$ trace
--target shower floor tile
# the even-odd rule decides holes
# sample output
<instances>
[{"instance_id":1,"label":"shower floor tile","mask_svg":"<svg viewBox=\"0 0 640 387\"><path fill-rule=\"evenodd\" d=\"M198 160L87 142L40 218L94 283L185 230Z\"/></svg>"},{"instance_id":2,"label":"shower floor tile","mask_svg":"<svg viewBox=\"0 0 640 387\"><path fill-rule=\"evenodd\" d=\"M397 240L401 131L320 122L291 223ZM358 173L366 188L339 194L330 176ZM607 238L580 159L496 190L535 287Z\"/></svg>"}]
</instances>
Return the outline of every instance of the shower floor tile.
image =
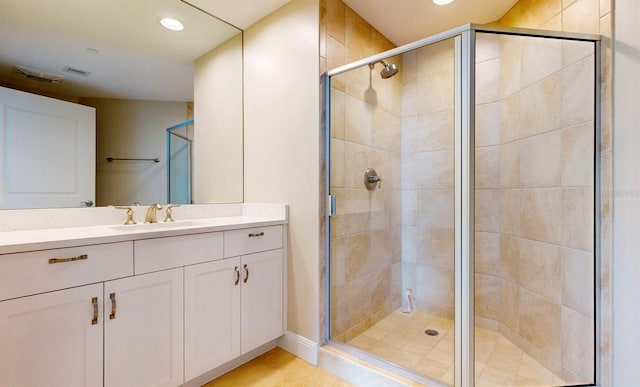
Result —
<instances>
[{"instance_id":1,"label":"shower floor tile","mask_svg":"<svg viewBox=\"0 0 640 387\"><path fill-rule=\"evenodd\" d=\"M406 368L453 385L454 373L454 321L433 316L420 312L414 312L410 317L397 310L347 343L352 346L399 365ZM525 386L536 387L565 385L564 381L521 350L498 332L476 327L476 387L515 386ZM427 328L438 331L438 336L429 336L424 333Z\"/></svg>"}]
</instances>

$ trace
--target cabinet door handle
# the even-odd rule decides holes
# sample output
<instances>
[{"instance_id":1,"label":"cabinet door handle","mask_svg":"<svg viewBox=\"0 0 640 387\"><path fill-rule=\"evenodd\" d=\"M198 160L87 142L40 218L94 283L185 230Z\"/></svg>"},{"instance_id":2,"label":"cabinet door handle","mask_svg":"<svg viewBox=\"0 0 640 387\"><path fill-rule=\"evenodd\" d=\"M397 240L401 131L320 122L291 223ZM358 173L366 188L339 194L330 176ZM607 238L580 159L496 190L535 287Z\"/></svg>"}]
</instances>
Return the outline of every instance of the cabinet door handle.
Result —
<instances>
[{"instance_id":1,"label":"cabinet door handle","mask_svg":"<svg viewBox=\"0 0 640 387\"><path fill-rule=\"evenodd\" d=\"M249 271L248 266L247 264L243 264L245 265L243 266L245 271L245 277L243 282L246 283L248 282L249 276Z\"/></svg>"},{"instance_id":2,"label":"cabinet door handle","mask_svg":"<svg viewBox=\"0 0 640 387\"><path fill-rule=\"evenodd\" d=\"M98 299L97 297L93 297L92 299L93 313L92 325L97 325L98 323Z\"/></svg>"},{"instance_id":3,"label":"cabinet door handle","mask_svg":"<svg viewBox=\"0 0 640 387\"><path fill-rule=\"evenodd\" d=\"M112 320L116 318L116 297L115 293L110 293L110 298L112 306L110 315L109 316L110 319Z\"/></svg>"},{"instance_id":4,"label":"cabinet door handle","mask_svg":"<svg viewBox=\"0 0 640 387\"><path fill-rule=\"evenodd\" d=\"M88 255L84 254L76 257L66 258L53 258L48 260L48 263L51 264L61 263L77 261L83 260L87 260L88 259Z\"/></svg>"},{"instance_id":5,"label":"cabinet door handle","mask_svg":"<svg viewBox=\"0 0 640 387\"><path fill-rule=\"evenodd\" d=\"M264 232L260 232L258 233L249 233L248 236L251 237L257 237L264 236Z\"/></svg>"},{"instance_id":6,"label":"cabinet door handle","mask_svg":"<svg viewBox=\"0 0 640 387\"><path fill-rule=\"evenodd\" d=\"M236 279L234 285L237 286L239 284L240 280L240 274L239 267L237 266L235 266L234 269L236 275Z\"/></svg>"}]
</instances>

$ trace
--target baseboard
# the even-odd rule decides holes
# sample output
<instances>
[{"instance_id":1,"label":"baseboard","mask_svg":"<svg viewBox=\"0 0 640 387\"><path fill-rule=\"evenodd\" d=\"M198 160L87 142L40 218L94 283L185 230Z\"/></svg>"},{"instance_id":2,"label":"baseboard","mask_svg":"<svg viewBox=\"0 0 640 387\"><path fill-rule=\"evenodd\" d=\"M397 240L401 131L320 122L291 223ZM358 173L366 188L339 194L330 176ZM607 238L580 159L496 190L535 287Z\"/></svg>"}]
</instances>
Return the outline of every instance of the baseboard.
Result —
<instances>
[{"instance_id":1,"label":"baseboard","mask_svg":"<svg viewBox=\"0 0 640 387\"><path fill-rule=\"evenodd\" d=\"M280 339L278 346L299 358L315 366L318 366L318 344L304 337L292 332L288 331Z\"/></svg>"}]
</instances>

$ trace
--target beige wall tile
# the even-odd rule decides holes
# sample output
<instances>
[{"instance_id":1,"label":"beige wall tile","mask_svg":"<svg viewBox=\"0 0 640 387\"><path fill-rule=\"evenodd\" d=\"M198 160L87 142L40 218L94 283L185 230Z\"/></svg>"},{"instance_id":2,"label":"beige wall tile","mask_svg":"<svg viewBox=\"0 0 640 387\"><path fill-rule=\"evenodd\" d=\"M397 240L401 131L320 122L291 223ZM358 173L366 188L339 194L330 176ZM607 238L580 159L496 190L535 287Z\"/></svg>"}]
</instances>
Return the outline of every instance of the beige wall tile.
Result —
<instances>
[{"instance_id":1,"label":"beige wall tile","mask_svg":"<svg viewBox=\"0 0 640 387\"><path fill-rule=\"evenodd\" d=\"M500 122L500 135L501 143L509 143L518 140L522 137L524 132L523 123L524 121L520 114L524 105L522 93L515 93L505 98L501 103Z\"/></svg>"},{"instance_id":2,"label":"beige wall tile","mask_svg":"<svg viewBox=\"0 0 640 387\"><path fill-rule=\"evenodd\" d=\"M339 90L335 88L332 88L331 95L331 135L333 138L344 139L345 115L345 99L344 92Z\"/></svg>"},{"instance_id":3,"label":"beige wall tile","mask_svg":"<svg viewBox=\"0 0 640 387\"><path fill-rule=\"evenodd\" d=\"M562 124L565 126L586 122L594 119L594 88L593 86L594 72L593 56L590 56L566 68L562 73L561 81L562 93Z\"/></svg>"},{"instance_id":4,"label":"beige wall tile","mask_svg":"<svg viewBox=\"0 0 640 387\"><path fill-rule=\"evenodd\" d=\"M332 273L332 285L336 286L343 285L346 281L346 261L345 238L341 237L336 237L331 239L331 255L332 263L331 267Z\"/></svg>"},{"instance_id":5,"label":"beige wall tile","mask_svg":"<svg viewBox=\"0 0 640 387\"><path fill-rule=\"evenodd\" d=\"M414 190L417 189L418 179L418 153L408 153L403 152L401 156L401 185L402 189L410 189Z\"/></svg>"},{"instance_id":6,"label":"beige wall tile","mask_svg":"<svg viewBox=\"0 0 640 387\"><path fill-rule=\"evenodd\" d=\"M500 97L500 72L501 68L499 59L494 59L483 62L476 63L476 104L482 104L489 103L498 101Z\"/></svg>"},{"instance_id":7,"label":"beige wall tile","mask_svg":"<svg viewBox=\"0 0 640 387\"><path fill-rule=\"evenodd\" d=\"M402 54L402 62L403 66L401 75L402 77L402 81L403 85L405 85L412 81L414 81L417 77L417 50L413 50Z\"/></svg>"},{"instance_id":8,"label":"beige wall tile","mask_svg":"<svg viewBox=\"0 0 640 387\"><path fill-rule=\"evenodd\" d=\"M515 188L520 187L520 171L521 157L520 152L521 142L517 141L500 146L500 158L499 162L500 176L500 187L505 188Z\"/></svg>"},{"instance_id":9,"label":"beige wall tile","mask_svg":"<svg viewBox=\"0 0 640 387\"><path fill-rule=\"evenodd\" d=\"M481 274L475 274L475 313L478 316L495 320L499 318L500 310L501 291L500 286L501 281L499 277Z\"/></svg>"},{"instance_id":10,"label":"beige wall tile","mask_svg":"<svg viewBox=\"0 0 640 387\"><path fill-rule=\"evenodd\" d=\"M370 147L363 145L347 141L345 144L344 159L345 187L354 188L364 188L363 178L365 170L372 165L371 164Z\"/></svg>"},{"instance_id":11,"label":"beige wall tile","mask_svg":"<svg viewBox=\"0 0 640 387\"><path fill-rule=\"evenodd\" d=\"M522 8L522 12L527 20L528 19L527 23L531 26L541 25L548 21L561 11L562 7L562 3L561 0L548 0L544 1L536 0L521 0Z\"/></svg>"},{"instance_id":12,"label":"beige wall tile","mask_svg":"<svg viewBox=\"0 0 640 387\"><path fill-rule=\"evenodd\" d=\"M496 188L500 187L500 146L490 146L488 147L477 147L475 154L475 180L477 189Z\"/></svg>"},{"instance_id":13,"label":"beige wall tile","mask_svg":"<svg viewBox=\"0 0 640 387\"><path fill-rule=\"evenodd\" d=\"M370 251L371 237L370 233L363 233L350 236L344 237L345 263L345 278L347 283L371 273L373 269L370 264L372 263Z\"/></svg>"},{"instance_id":14,"label":"beige wall tile","mask_svg":"<svg viewBox=\"0 0 640 387\"><path fill-rule=\"evenodd\" d=\"M594 125L592 121L572 127L566 128L562 130L562 163L561 174L562 186L593 186L594 182Z\"/></svg>"},{"instance_id":15,"label":"beige wall tile","mask_svg":"<svg viewBox=\"0 0 640 387\"><path fill-rule=\"evenodd\" d=\"M327 56L326 55L328 69L332 69L346 64L345 59L345 48L343 44L332 36L328 35L326 40L326 44Z\"/></svg>"},{"instance_id":16,"label":"beige wall tile","mask_svg":"<svg viewBox=\"0 0 640 387\"><path fill-rule=\"evenodd\" d=\"M520 317L519 326L521 335L536 347L549 356L555 359L560 359L561 355L561 333L558 328L561 322L561 313L560 306L544 298L521 287L519 293L520 298L519 307L519 313Z\"/></svg>"},{"instance_id":17,"label":"beige wall tile","mask_svg":"<svg viewBox=\"0 0 640 387\"><path fill-rule=\"evenodd\" d=\"M354 52L356 57L362 58L372 54L371 33L372 27L361 17L355 12L348 7L345 7L345 45Z\"/></svg>"},{"instance_id":18,"label":"beige wall tile","mask_svg":"<svg viewBox=\"0 0 640 387\"><path fill-rule=\"evenodd\" d=\"M565 213L563 217L563 204L567 204L563 201L563 192L559 189L531 189L521 191L520 216L521 214L521 227L522 235L528 238L554 244L559 244L562 240L562 232L563 221L569 214Z\"/></svg>"},{"instance_id":19,"label":"beige wall tile","mask_svg":"<svg viewBox=\"0 0 640 387\"><path fill-rule=\"evenodd\" d=\"M329 34L343 44L345 40L345 7L344 3L340 0L326 0L326 11L327 33Z\"/></svg>"},{"instance_id":20,"label":"beige wall tile","mask_svg":"<svg viewBox=\"0 0 640 387\"><path fill-rule=\"evenodd\" d=\"M554 131L549 133L524 139L520 144L520 181L521 187L546 187L559 186L561 179L562 147L562 131Z\"/></svg>"},{"instance_id":21,"label":"beige wall tile","mask_svg":"<svg viewBox=\"0 0 640 387\"><path fill-rule=\"evenodd\" d=\"M521 218L522 217L521 210L521 190L511 189L500 190L499 213L499 231L503 234L522 235Z\"/></svg>"},{"instance_id":22,"label":"beige wall tile","mask_svg":"<svg viewBox=\"0 0 640 387\"><path fill-rule=\"evenodd\" d=\"M416 280L415 289L417 300L424 308L434 308L442 311L453 310L453 292L454 278L452 269L440 268L420 264L416 266Z\"/></svg>"},{"instance_id":23,"label":"beige wall tile","mask_svg":"<svg viewBox=\"0 0 640 387\"><path fill-rule=\"evenodd\" d=\"M418 189L454 189L454 152L451 150L444 151L422 152L417 154Z\"/></svg>"},{"instance_id":24,"label":"beige wall tile","mask_svg":"<svg viewBox=\"0 0 640 387\"><path fill-rule=\"evenodd\" d=\"M500 80L499 84L500 88L500 94L501 98L506 98L521 89L522 52L522 46L524 38L511 36L502 36L500 40Z\"/></svg>"},{"instance_id":25,"label":"beige wall tile","mask_svg":"<svg viewBox=\"0 0 640 387\"><path fill-rule=\"evenodd\" d=\"M527 289L550 299L559 304L562 298L562 263L559 247L545 243L537 242L525 239L520 239L519 274L520 285Z\"/></svg>"},{"instance_id":26,"label":"beige wall tile","mask_svg":"<svg viewBox=\"0 0 640 387\"><path fill-rule=\"evenodd\" d=\"M520 245L519 238L505 234L501 234L500 239L500 274L503 279L516 283L519 281L519 275Z\"/></svg>"},{"instance_id":27,"label":"beige wall tile","mask_svg":"<svg viewBox=\"0 0 640 387\"><path fill-rule=\"evenodd\" d=\"M554 74L526 89L520 95L521 100L516 113L521 127L520 135L523 137L539 134L561 128L563 93L560 75Z\"/></svg>"},{"instance_id":28,"label":"beige wall tile","mask_svg":"<svg viewBox=\"0 0 640 387\"><path fill-rule=\"evenodd\" d=\"M593 253L570 249L561 249L562 263L562 304L590 318L594 318L594 260Z\"/></svg>"},{"instance_id":29,"label":"beige wall tile","mask_svg":"<svg viewBox=\"0 0 640 387\"><path fill-rule=\"evenodd\" d=\"M488 275L499 276L501 273L501 248L500 233L475 232L475 272Z\"/></svg>"},{"instance_id":30,"label":"beige wall tile","mask_svg":"<svg viewBox=\"0 0 640 387\"><path fill-rule=\"evenodd\" d=\"M344 187L344 149L345 145L343 140L336 139L332 139L331 142L332 159L331 162L331 178L332 188L337 187Z\"/></svg>"},{"instance_id":31,"label":"beige wall tile","mask_svg":"<svg viewBox=\"0 0 640 387\"><path fill-rule=\"evenodd\" d=\"M500 37L497 35L486 33L478 33L476 36L476 62L483 62L488 60L495 59L500 57Z\"/></svg>"},{"instance_id":32,"label":"beige wall tile","mask_svg":"<svg viewBox=\"0 0 640 387\"><path fill-rule=\"evenodd\" d=\"M594 370L594 321L568 308L562 307L561 327L562 335L562 364L571 371L579 376L582 383L586 384L594 382L593 378Z\"/></svg>"},{"instance_id":33,"label":"beige wall tile","mask_svg":"<svg viewBox=\"0 0 640 387\"><path fill-rule=\"evenodd\" d=\"M397 116L384 109L377 108L373 110L372 125L372 145L376 147L397 152L399 152L401 147L400 138L401 140L401 119Z\"/></svg>"},{"instance_id":34,"label":"beige wall tile","mask_svg":"<svg viewBox=\"0 0 640 387\"><path fill-rule=\"evenodd\" d=\"M522 53L521 86L526 87L535 83L561 70L562 66L562 44L559 40L539 38L524 38L522 41Z\"/></svg>"},{"instance_id":35,"label":"beige wall tile","mask_svg":"<svg viewBox=\"0 0 640 387\"><path fill-rule=\"evenodd\" d=\"M576 63L590 55L594 55L594 44L590 42L576 41L562 41L562 62L564 67L569 66Z\"/></svg>"},{"instance_id":36,"label":"beige wall tile","mask_svg":"<svg viewBox=\"0 0 640 387\"><path fill-rule=\"evenodd\" d=\"M453 110L454 104L454 93L453 70L449 73L442 73L426 76L419 76L417 83L418 109L418 114L424 114L449 110Z\"/></svg>"},{"instance_id":37,"label":"beige wall tile","mask_svg":"<svg viewBox=\"0 0 640 387\"><path fill-rule=\"evenodd\" d=\"M500 300L500 323L505 325L517 332L519 331L520 316L519 307L520 303L519 292L519 287L517 284L504 280L499 284L501 285Z\"/></svg>"},{"instance_id":38,"label":"beige wall tile","mask_svg":"<svg viewBox=\"0 0 640 387\"><path fill-rule=\"evenodd\" d=\"M418 228L414 226L408 227L404 226L402 230L402 261L404 262L413 263L417 262L418 238Z\"/></svg>"},{"instance_id":39,"label":"beige wall tile","mask_svg":"<svg viewBox=\"0 0 640 387\"><path fill-rule=\"evenodd\" d=\"M416 79L409 81L403 85L402 98L402 110L401 114L404 119L410 118L414 118L417 114L418 110L417 83Z\"/></svg>"},{"instance_id":40,"label":"beige wall tile","mask_svg":"<svg viewBox=\"0 0 640 387\"><path fill-rule=\"evenodd\" d=\"M476 106L475 145L479 146L500 145L500 126L501 122L500 118L501 102L495 102L497 103L481 104Z\"/></svg>"},{"instance_id":41,"label":"beige wall tile","mask_svg":"<svg viewBox=\"0 0 640 387\"><path fill-rule=\"evenodd\" d=\"M499 190L476 190L475 195L475 231L498 232L500 228L500 214L501 210L500 195Z\"/></svg>"},{"instance_id":42,"label":"beige wall tile","mask_svg":"<svg viewBox=\"0 0 640 387\"><path fill-rule=\"evenodd\" d=\"M599 33L599 25L600 7L599 0L577 0L563 11L563 30L573 32L591 33L595 34Z\"/></svg>"},{"instance_id":43,"label":"beige wall tile","mask_svg":"<svg viewBox=\"0 0 640 387\"><path fill-rule=\"evenodd\" d=\"M419 190L418 195L417 225L421 226L437 228L453 228L454 224L453 208L454 199L452 190Z\"/></svg>"},{"instance_id":44,"label":"beige wall tile","mask_svg":"<svg viewBox=\"0 0 640 387\"><path fill-rule=\"evenodd\" d=\"M417 190L402 190L402 226L416 226L417 208Z\"/></svg>"},{"instance_id":45,"label":"beige wall tile","mask_svg":"<svg viewBox=\"0 0 640 387\"><path fill-rule=\"evenodd\" d=\"M454 231L450 228L438 228L418 227L418 249L417 262L421 264L427 264L434 267L453 269L454 265Z\"/></svg>"},{"instance_id":46,"label":"beige wall tile","mask_svg":"<svg viewBox=\"0 0 640 387\"><path fill-rule=\"evenodd\" d=\"M371 145L372 141L372 118L374 107L361 100L350 95L345 95L345 140L361 144Z\"/></svg>"},{"instance_id":47,"label":"beige wall tile","mask_svg":"<svg viewBox=\"0 0 640 387\"><path fill-rule=\"evenodd\" d=\"M446 111L424 114L418 116L418 137L417 150L422 151L433 151L438 150L453 149L454 143L454 135L455 127L454 114L453 110L444 110Z\"/></svg>"},{"instance_id":48,"label":"beige wall tile","mask_svg":"<svg viewBox=\"0 0 640 387\"><path fill-rule=\"evenodd\" d=\"M593 251L594 218L593 205L593 188L572 188L563 190L562 205L562 221L563 237L562 244L566 246L586 251Z\"/></svg>"}]
</instances>

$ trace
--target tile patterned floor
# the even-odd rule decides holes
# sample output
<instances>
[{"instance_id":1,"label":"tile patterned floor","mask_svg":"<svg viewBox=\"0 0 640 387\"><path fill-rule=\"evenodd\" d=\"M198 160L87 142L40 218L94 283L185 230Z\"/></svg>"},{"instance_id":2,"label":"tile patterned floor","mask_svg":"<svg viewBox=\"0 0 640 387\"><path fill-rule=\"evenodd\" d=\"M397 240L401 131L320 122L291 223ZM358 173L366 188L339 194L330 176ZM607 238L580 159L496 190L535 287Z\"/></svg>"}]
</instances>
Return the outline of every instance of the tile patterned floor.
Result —
<instances>
[{"instance_id":1,"label":"tile patterned floor","mask_svg":"<svg viewBox=\"0 0 640 387\"><path fill-rule=\"evenodd\" d=\"M335 376L309 364L280 348L276 348L208 383L203 387L312 387L346 387L352 385Z\"/></svg>"},{"instance_id":2,"label":"tile patterned floor","mask_svg":"<svg viewBox=\"0 0 640 387\"><path fill-rule=\"evenodd\" d=\"M415 312L410 316L395 311L360 335L351 340L348 344L407 368L453 385L454 369L454 342L453 321L428 315L420 312ZM558 377L497 332L476 328L476 387L525 386L536 387L565 385L564 381ZM424 329L434 329L439 332L439 336L426 336Z\"/></svg>"}]
</instances>

